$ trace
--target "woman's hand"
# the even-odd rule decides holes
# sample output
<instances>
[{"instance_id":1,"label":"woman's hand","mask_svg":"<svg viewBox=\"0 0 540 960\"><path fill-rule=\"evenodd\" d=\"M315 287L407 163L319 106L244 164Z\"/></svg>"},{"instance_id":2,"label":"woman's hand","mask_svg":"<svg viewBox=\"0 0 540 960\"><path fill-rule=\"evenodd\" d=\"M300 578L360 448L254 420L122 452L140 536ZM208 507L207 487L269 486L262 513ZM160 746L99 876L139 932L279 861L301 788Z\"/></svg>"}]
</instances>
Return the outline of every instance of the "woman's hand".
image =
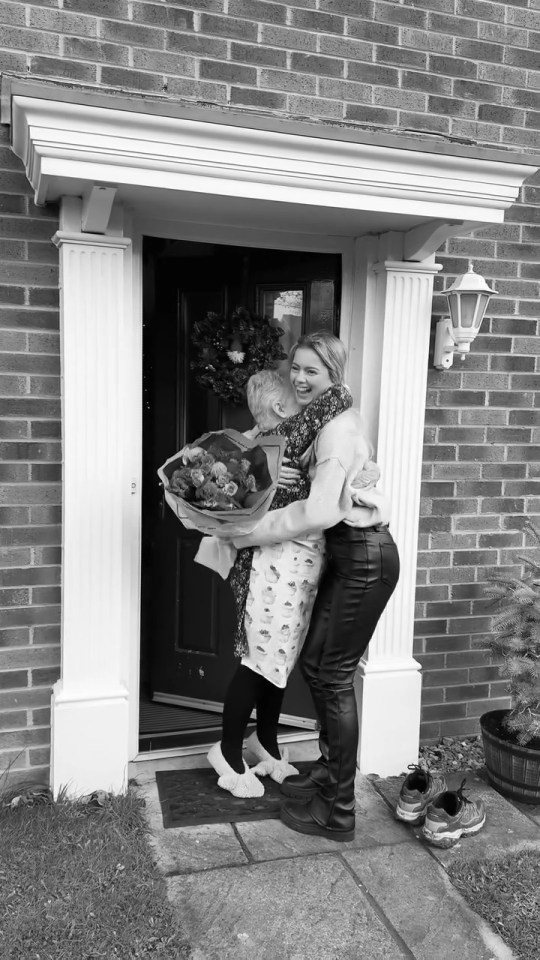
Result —
<instances>
[{"instance_id":1,"label":"woman's hand","mask_svg":"<svg viewBox=\"0 0 540 960\"><path fill-rule=\"evenodd\" d=\"M288 466L290 459L284 457L281 468L277 486L280 488L289 488L295 485L299 481L302 476L302 471L294 467Z\"/></svg>"}]
</instances>

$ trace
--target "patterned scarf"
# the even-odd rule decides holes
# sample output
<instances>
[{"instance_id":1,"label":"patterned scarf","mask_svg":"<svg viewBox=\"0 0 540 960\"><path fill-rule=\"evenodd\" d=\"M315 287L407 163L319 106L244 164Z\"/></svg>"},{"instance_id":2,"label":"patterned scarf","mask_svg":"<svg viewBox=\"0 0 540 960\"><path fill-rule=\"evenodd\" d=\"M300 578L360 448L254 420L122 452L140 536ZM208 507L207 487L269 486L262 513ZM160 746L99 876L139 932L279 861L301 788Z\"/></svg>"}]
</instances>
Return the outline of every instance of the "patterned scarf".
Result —
<instances>
[{"instance_id":1,"label":"patterned scarf","mask_svg":"<svg viewBox=\"0 0 540 960\"><path fill-rule=\"evenodd\" d=\"M288 439L284 455L288 458L292 467L300 468L300 461L321 430L330 420L351 407L352 399L350 392L341 383L332 386L298 413L282 421L272 430L264 433L283 435ZM238 658L248 654L248 645L245 627L245 612L250 580L253 555L253 548L247 547L238 551L229 579L235 603L237 622L234 637L234 653ZM291 487L277 489L269 510L278 509L298 500L308 499L311 483L308 475L303 472L301 478Z\"/></svg>"}]
</instances>

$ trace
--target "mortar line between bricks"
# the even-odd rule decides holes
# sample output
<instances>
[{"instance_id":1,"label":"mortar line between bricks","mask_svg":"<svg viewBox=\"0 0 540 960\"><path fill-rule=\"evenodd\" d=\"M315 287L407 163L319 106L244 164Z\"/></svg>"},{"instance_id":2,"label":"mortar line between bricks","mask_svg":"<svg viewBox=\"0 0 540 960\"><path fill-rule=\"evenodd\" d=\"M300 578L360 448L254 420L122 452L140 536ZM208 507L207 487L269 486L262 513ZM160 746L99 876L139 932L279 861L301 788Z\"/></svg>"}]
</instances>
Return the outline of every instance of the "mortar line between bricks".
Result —
<instances>
[{"instance_id":1,"label":"mortar line between bricks","mask_svg":"<svg viewBox=\"0 0 540 960\"><path fill-rule=\"evenodd\" d=\"M365 885L345 858L344 854L338 852L337 856L353 880L353 881L368 902L400 949L407 960L417 960L415 954L411 951L406 942L387 916L382 908L376 899Z\"/></svg>"}]
</instances>

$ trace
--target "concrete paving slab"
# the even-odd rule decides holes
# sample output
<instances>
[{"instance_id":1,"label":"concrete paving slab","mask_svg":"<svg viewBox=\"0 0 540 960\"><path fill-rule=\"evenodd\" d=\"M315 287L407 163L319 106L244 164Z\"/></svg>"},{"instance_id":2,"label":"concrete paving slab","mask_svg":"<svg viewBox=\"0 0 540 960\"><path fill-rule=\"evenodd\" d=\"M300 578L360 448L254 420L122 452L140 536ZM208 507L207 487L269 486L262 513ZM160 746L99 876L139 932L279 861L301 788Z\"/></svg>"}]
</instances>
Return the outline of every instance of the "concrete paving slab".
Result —
<instances>
[{"instance_id":1,"label":"concrete paving slab","mask_svg":"<svg viewBox=\"0 0 540 960\"><path fill-rule=\"evenodd\" d=\"M427 851L418 846L402 845L361 851L345 851L344 856L370 896L374 898L392 925L403 939L416 960L510 960L515 956L498 935L471 910Z\"/></svg>"},{"instance_id":2,"label":"concrete paving slab","mask_svg":"<svg viewBox=\"0 0 540 960\"><path fill-rule=\"evenodd\" d=\"M527 804L517 801L512 800L511 803L522 813L534 822L540 830L540 805Z\"/></svg>"},{"instance_id":3,"label":"concrete paving slab","mask_svg":"<svg viewBox=\"0 0 540 960\"><path fill-rule=\"evenodd\" d=\"M140 796L144 799L147 819L150 827L150 841L153 847L158 868L165 874L186 873L242 864L248 862L239 840L230 824L210 824L164 829L162 811L155 777L142 782L137 788Z\"/></svg>"},{"instance_id":4,"label":"concrete paving slab","mask_svg":"<svg viewBox=\"0 0 540 960\"><path fill-rule=\"evenodd\" d=\"M383 844L404 842L410 839L410 831L407 825L395 820L393 814L367 777L358 774L355 783L357 833L364 839L364 846L368 843L379 843Z\"/></svg>"},{"instance_id":5,"label":"concrete paving slab","mask_svg":"<svg viewBox=\"0 0 540 960\"><path fill-rule=\"evenodd\" d=\"M185 932L192 948L192 960L316 960L411 960L411 955L393 935L359 887L342 859L337 856L322 855L196 874L168 879L169 899L180 914Z\"/></svg>"},{"instance_id":6,"label":"concrete paving slab","mask_svg":"<svg viewBox=\"0 0 540 960\"><path fill-rule=\"evenodd\" d=\"M297 833L291 830L278 820L264 820L257 822L248 822L235 824L237 829L254 862L267 861L312 855L318 853L340 852L343 844L320 837L310 836Z\"/></svg>"},{"instance_id":7,"label":"concrete paving slab","mask_svg":"<svg viewBox=\"0 0 540 960\"><path fill-rule=\"evenodd\" d=\"M468 860L502 856L511 851L529 847L540 849L540 834L537 826L533 821L505 799L484 780L471 773L467 773L466 795L473 799L482 799L486 808L486 824L480 833L469 838L464 838L447 851L431 846L430 851L445 867L457 858ZM398 799L402 778L373 779L373 784L382 793L393 809ZM461 784L464 774L450 774L447 778L449 789L455 789ZM411 828L411 832L420 838L424 844L420 828Z\"/></svg>"},{"instance_id":8,"label":"concrete paving slab","mask_svg":"<svg viewBox=\"0 0 540 960\"><path fill-rule=\"evenodd\" d=\"M248 860L231 825L227 824L207 824L196 826L189 826L164 830L154 834L153 843L158 868L165 875L189 873L247 863Z\"/></svg>"},{"instance_id":9,"label":"concrete paving slab","mask_svg":"<svg viewBox=\"0 0 540 960\"><path fill-rule=\"evenodd\" d=\"M237 828L254 861L265 861L321 852L341 851L345 849L363 849L371 846L402 843L410 843L414 838L408 827L395 821L384 800L377 794L372 785L365 777L358 775L355 788L356 796L356 834L354 840L346 844L319 837L304 835L291 830L277 820L237 823Z\"/></svg>"}]
</instances>

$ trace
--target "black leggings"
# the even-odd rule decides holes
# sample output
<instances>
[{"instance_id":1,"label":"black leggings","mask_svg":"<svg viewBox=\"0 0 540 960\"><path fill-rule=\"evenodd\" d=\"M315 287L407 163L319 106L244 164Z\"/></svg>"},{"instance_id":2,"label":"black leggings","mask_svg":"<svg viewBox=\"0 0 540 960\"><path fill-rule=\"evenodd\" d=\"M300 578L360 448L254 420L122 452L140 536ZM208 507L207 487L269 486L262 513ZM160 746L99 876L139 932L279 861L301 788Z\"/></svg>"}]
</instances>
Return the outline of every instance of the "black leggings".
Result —
<instances>
[{"instance_id":1,"label":"black leggings","mask_svg":"<svg viewBox=\"0 0 540 960\"><path fill-rule=\"evenodd\" d=\"M236 671L228 688L224 702L221 747L224 758L237 773L244 773L242 754L243 740L248 722L252 712L256 708L257 736L262 746L276 759L280 758L277 740L277 732L282 703L285 690L278 687L246 666L240 665Z\"/></svg>"}]
</instances>

